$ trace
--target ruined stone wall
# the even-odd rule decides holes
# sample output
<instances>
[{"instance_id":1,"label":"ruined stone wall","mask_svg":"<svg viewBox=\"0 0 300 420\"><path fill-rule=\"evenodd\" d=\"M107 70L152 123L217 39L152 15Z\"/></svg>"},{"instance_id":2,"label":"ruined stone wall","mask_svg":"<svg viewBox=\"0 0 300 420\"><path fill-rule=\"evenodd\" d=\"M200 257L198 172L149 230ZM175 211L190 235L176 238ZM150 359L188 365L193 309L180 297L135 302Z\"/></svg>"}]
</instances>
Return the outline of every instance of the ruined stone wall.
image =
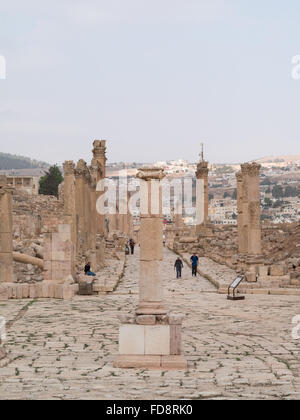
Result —
<instances>
[{"instance_id":1,"label":"ruined stone wall","mask_svg":"<svg viewBox=\"0 0 300 420\"><path fill-rule=\"evenodd\" d=\"M13 197L13 250L20 253L39 258L43 258L44 238L44 231L49 229L49 225L53 230L63 219L63 203L59 202L56 197L40 195L38 196L30 196L26 193L21 191L15 191ZM14 274L14 279L19 283L30 283L41 282L43 279L43 273L41 269L30 264L25 264L13 262Z\"/></svg>"},{"instance_id":2,"label":"ruined stone wall","mask_svg":"<svg viewBox=\"0 0 300 420\"><path fill-rule=\"evenodd\" d=\"M286 265L289 273L298 273L300 277L300 222L292 224L272 225L263 225L262 230L262 251L265 265L272 265L282 263ZM197 244L193 243L185 243L183 238L174 243L179 250L183 249L187 252L192 252L196 249L200 256L208 257L219 263L225 264L232 268L236 269L238 265L238 234L236 226L214 226L212 229L212 234L205 236L200 234ZM182 240L182 246L180 243Z\"/></svg>"}]
</instances>

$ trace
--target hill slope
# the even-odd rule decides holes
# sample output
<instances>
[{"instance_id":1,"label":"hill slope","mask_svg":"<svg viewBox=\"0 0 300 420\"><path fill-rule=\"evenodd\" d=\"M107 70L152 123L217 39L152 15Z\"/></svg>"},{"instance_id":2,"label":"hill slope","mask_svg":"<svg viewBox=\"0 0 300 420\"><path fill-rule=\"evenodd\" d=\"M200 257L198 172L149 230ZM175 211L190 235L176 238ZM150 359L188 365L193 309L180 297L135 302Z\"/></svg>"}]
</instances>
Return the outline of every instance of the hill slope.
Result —
<instances>
[{"instance_id":1,"label":"hill slope","mask_svg":"<svg viewBox=\"0 0 300 420\"><path fill-rule=\"evenodd\" d=\"M24 169L45 168L51 166L47 164L47 163L34 160L31 159L26 157L14 155L3 153L0 152L0 170Z\"/></svg>"}]
</instances>

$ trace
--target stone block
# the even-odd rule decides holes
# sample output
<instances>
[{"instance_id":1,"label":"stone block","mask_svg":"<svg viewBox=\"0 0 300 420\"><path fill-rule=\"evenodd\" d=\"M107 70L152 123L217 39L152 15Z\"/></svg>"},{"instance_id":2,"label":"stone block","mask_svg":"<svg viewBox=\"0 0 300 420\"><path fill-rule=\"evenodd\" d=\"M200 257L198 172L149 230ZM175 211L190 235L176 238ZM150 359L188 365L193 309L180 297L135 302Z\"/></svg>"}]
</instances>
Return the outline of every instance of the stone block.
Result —
<instances>
[{"instance_id":1,"label":"stone block","mask_svg":"<svg viewBox=\"0 0 300 420\"><path fill-rule=\"evenodd\" d=\"M285 265L274 265L270 267L270 275L273 276L284 276L286 273L287 272L286 267Z\"/></svg>"},{"instance_id":2,"label":"stone block","mask_svg":"<svg viewBox=\"0 0 300 420\"><path fill-rule=\"evenodd\" d=\"M42 298L43 296L42 289L42 285L41 283L37 283L35 284L36 292L36 298Z\"/></svg>"},{"instance_id":3,"label":"stone block","mask_svg":"<svg viewBox=\"0 0 300 420\"><path fill-rule=\"evenodd\" d=\"M17 297L17 287L15 283L10 283L9 287L11 290L11 297L12 299L16 299Z\"/></svg>"},{"instance_id":4,"label":"stone block","mask_svg":"<svg viewBox=\"0 0 300 420\"><path fill-rule=\"evenodd\" d=\"M42 284L42 297L44 298L48 298L49 296L49 286L48 281L43 281Z\"/></svg>"},{"instance_id":5,"label":"stone block","mask_svg":"<svg viewBox=\"0 0 300 420\"><path fill-rule=\"evenodd\" d=\"M72 300L74 296L74 289L73 285L63 285L62 288L62 296L63 300Z\"/></svg>"},{"instance_id":6,"label":"stone block","mask_svg":"<svg viewBox=\"0 0 300 420\"><path fill-rule=\"evenodd\" d=\"M161 369L162 363L161 361L162 357L160 356L137 355L119 355L114 362L114 368L136 369Z\"/></svg>"},{"instance_id":7,"label":"stone block","mask_svg":"<svg viewBox=\"0 0 300 420\"><path fill-rule=\"evenodd\" d=\"M49 282L48 283L48 298L55 298L55 289L56 283L52 281L51 281Z\"/></svg>"},{"instance_id":8,"label":"stone block","mask_svg":"<svg viewBox=\"0 0 300 420\"><path fill-rule=\"evenodd\" d=\"M169 324L172 325L182 325L183 320L185 316L184 314L175 314L170 313L169 318Z\"/></svg>"},{"instance_id":9,"label":"stone block","mask_svg":"<svg viewBox=\"0 0 300 420\"><path fill-rule=\"evenodd\" d=\"M16 298L18 299L22 299L23 297L23 289L22 284L16 284Z\"/></svg>"},{"instance_id":10,"label":"stone block","mask_svg":"<svg viewBox=\"0 0 300 420\"><path fill-rule=\"evenodd\" d=\"M249 283L253 283L257 281L256 274L255 272L250 272L246 273L246 281Z\"/></svg>"},{"instance_id":11,"label":"stone block","mask_svg":"<svg viewBox=\"0 0 300 420\"><path fill-rule=\"evenodd\" d=\"M29 296L31 299L35 299L37 297L36 294L36 289L35 284L30 284L29 287Z\"/></svg>"},{"instance_id":12,"label":"stone block","mask_svg":"<svg viewBox=\"0 0 300 420\"><path fill-rule=\"evenodd\" d=\"M182 353L182 335L181 333L182 329L181 325L170 325L170 354L173 355L181 355Z\"/></svg>"},{"instance_id":13,"label":"stone block","mask_svg":"<svg viewBox=\"0 0 300 420\"><path fill-rule=\"evenodd\" d=\"M186 370L188 366L187 364L187 360L183 357L185 356L174 356L170 355L172 356L162 356L162 362L161 360L162 365L162 369L170 370L174 369L175 370Z\"/></svg>"},{"instance_id":14,"label":"stone block","mask_svg":"<svg viewBox=\"0 0 300 420\"><path fill-rule=\"evenodd\" d=\"M260 277L268 277L269 267L267 266L259 266L258 269L258 273Z\"/></svg>"},{"instance_id":15,"label":"stone block","mask_svg":"<svg viewBox=\"0 0 300 420\"><path fill-rule=\"evenodd\" d=\"M0 282L0 301L4 300L8 300L9 298L9 296L8 285L2 284Z\"/></svg>"},{"instance_id":16,"label":"stone block","mask_svg":"<svg viewBox=\"0 0 300 420\"><path fill-rule=\"evenodd\" d=\"M22 298L26 299L29 298L29 284L25 283L23 283L22 286Z\"/></svg>"},{"instance_id":17,"label":"stone block","mask_svg":"<svg viewBox=\"0 0 300 420\"><path fill-rule=\"evenodd\" d=\"M155 325L156 321L156 319L155 315L139 315L141 316L137 316L136 320L137 324L142 325Z\"/></svg>"},{"instance_id":18,"label":"stone block","mask_svg":"<svg viewBox=\"0 0 300 420\"><path fill-rule=\"evenodd\" d=\"M145 355L145 327L141 325L135 325L125 324L120 327L119 334L119 351L120 355Z\"/></svg>"},{"instance_id":19,"label":"stone block","mask_svg":"<svg viewBox=\"0 0 300 420\"><path fill-rule=\"evenodd\" d=\"M170 355L170 326L166 325L157 325L155 326L145 326L145 355Z\"/></svg>"},{"instance_id":20,"label":"stone block","mask_svg":"<svg viewBox=\"0 0 300 420\"><path fill-rule=\"evenodd\" d=\"M58 299L63 299L63 288L62 290L63 286L60 284L55 284L55 298Z\"/></svg>"}]
</instances>

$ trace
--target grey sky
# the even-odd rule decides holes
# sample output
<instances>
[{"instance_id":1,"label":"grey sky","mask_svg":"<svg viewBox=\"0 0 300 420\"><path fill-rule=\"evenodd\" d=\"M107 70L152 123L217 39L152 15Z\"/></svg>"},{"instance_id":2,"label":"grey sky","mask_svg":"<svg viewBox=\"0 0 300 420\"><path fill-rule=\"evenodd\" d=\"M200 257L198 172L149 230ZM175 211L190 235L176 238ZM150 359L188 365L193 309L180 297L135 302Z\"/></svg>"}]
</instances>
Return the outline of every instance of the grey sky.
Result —
<instances>
[{"instance_id":1,"label":"grey sky","mask_svg":"<svg viewBox=\"0 0 300 420\"><path fill-rule=\"evenodd\" d=\"M147 161L184 158L195 161L198 156L201 141L205 141L207 158L213 162L232 162L249 160L267 155L300 154L299 139L300 82L291 77L292 57L300 53L300 0L147 0L14 0L6 1L0 0L0 55L5 56L7 63L7 80L0 80L0 151L21 154L54 163L69 159L90 158L93 138L104 138L108 139L108 158L112 161Z\"/></svg>"}]
</instances>

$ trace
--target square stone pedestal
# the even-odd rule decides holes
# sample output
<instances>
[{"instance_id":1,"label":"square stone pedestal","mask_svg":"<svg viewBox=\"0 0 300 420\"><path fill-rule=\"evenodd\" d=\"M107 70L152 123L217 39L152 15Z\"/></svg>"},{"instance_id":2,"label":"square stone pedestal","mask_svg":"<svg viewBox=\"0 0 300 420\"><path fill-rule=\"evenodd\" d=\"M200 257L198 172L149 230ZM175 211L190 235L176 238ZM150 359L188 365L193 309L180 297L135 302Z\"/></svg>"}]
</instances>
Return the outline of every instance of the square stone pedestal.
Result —
<instances>
[{"instance_id":1,"label":"square stone pedestal","mask_svg":"<svg viewBox=\"0 0 300 420\"><path fill-rule=\"evenodd\" d=\"M187 362L182 353L182 343L181 332L183 315L143 315L131 317L132 316L120 316L123 323L120 328L119 335L119 355L114 363L114 367L121 368L133 368L160 369L164 370L173 369L187 369Z\"/></svg>"}]
</instances>

